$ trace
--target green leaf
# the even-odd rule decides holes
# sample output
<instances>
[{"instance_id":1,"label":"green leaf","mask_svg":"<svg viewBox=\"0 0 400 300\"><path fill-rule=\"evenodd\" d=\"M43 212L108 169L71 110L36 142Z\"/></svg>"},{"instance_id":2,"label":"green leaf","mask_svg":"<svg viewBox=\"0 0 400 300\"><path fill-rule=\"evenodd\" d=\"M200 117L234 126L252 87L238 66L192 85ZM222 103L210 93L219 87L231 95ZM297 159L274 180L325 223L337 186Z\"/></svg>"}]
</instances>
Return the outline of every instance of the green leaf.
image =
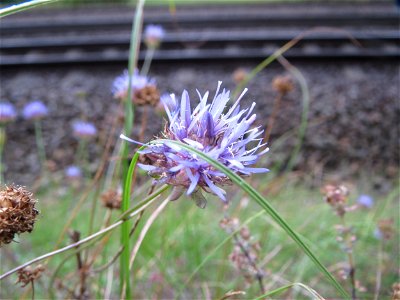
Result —
<instances>
[{"instance_id":1,"label":"green leaf","mask_svg":"<svg viewBox=\"0 0 400 300\"><path fill-rule=\"evenodd\" d=\"M278 213L265 198L247 183L238 175L224 165L210 157L204 153L186 144L180 143L182 142L171 140L159 139L151 142L151 144L170 143L177 145L186 150L195 154L225 174L238 186L244 191L264 209L274 220L296 243L318 268L327 278L343 297L348 299L350 298L348 294L316 256L306 244L303 240Z\"/></svg>"},{"instance_id":2,"label":"green leaf","mask_svg":"<svg viewBox=\"0 0 400 300\"><path fill-rule=\"evenodd\" d=\"M45 4L58 1L59 0L32 0L34 1L30 1L22 3L17 5L13 5L9 7L4 8L0 10L0 18L19 12L39 6Z\"/></svg>"}]
</instances>

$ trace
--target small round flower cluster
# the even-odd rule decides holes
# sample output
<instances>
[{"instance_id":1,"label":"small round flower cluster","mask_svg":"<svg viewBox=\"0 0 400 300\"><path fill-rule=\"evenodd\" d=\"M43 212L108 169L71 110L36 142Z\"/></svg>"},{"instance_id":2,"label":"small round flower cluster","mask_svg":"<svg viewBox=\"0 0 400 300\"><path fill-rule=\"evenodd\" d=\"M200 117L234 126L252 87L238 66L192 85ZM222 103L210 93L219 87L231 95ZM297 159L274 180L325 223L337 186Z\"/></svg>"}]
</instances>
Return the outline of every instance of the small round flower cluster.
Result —
<instances>
[{"instance_id":1,"label":"small round flower cluster","mask_svg":"<svg viewBox=\"0 0 400 300\"><path fill-rule=\"evenodd\" d=\"M269 150L262 141L261 135L263 131L258 128L250 128L256 119L256 115L252 113L255 103L248 109L241 110L239 103L246 91L246 89L227 112L223 112L229 99L230 92L225 90L219 92L222 82L219 82L215 97L211 103L207 103L209 92L200 97L200 102L192 111L187 91L183 92L180 103L176 100L174 94L169 98L163 97L165 109L169 120L169 126L166 126L163 135L166 139L179 141L197 149L223 164L231 170L241 176L245 176L254 173L261 173L268 172L268 169L251 167L259 158L263 154ZM226 201L225 192L220 186L231 183L230 179L224 174L196 155L174 144L166 142L162 144L152 144L142 151L142 160L147 164L138 164L141 168L149 172L151 176L155 177L157 183L166 183L187 190L187 195L196 194L201 190L213 193L218 196L221 200ZM132 141L121 134L122 138Z\"/></svg>"},{"instance_id":2,"label":"small round flower cluster","mask_svg":"<svg viewBox=\"0 0 400 300\"><path fill-rule=\"evenodd\" d=\"M357 202L361 207L368 208L372 208L374 204L374 199L369 195L367 195L363 194L358 197Z\"/></svg>"},{"instance_id":3,"label":"small round flower cluster","mask_svg":"<svg viewBox=\"0 0 400 300\"><path fill-rule=\"evenodd\" d=\"M9 103L0 103L0 125L4 125L15 120L17 114L13 105Z\"/></svg>"},{"instance_id":4,"label":"small round flower cluster","mask_svg":"<svg viewBox=\"0 0 400 300\"><path fill-rule=\"evenodd\" d=\"M22 113L24 118L28 120L35 120L40 119L44 117L48 114L48 109L43 102L37 100L29 103L25 106Z\"/></svg>"},{"instance_id":5,"label":"small round flower cluster","mask_svg":"<svg viewBox=\"0 0 400 300\"><path fill-rule=\"evenodd\" d=\"M90 138L94 137L97 133L97 130L93 123L82 121L77 121L72 124L73 132L74 135L79 138Z\"/></svg>"},{"instance_id":6,"label":"small round flower cluster","mask_svg":"<svg viewBox=\"0 0 400 300\"><path fill-rule=\"evenodd\" d=\"M80 168L74 165L70 165L72 166L68 166L65 170L65 175L67 179L72 180L80 179L82 176L82 172Z\"/></svg>"},{"instance_id":7,"label":"small round flower cluster","mask_svg":"<svg viewBox=\"0 0 400 300\"><path fill-rule=\"evenodd\" d=\"M1 187L0 194L0 245L10 243L14 238L15 234L20 234L26 232L31 232L37 216L39 212L35 207L36 202L33 198L31 193L24 188L19 186L7 186Z\"/></svg>"},{"instance_id":8,"label":"small round flower cluster","mask_svg":"<svg viewBox=\"0 0 400 300\"><path fill-rule=\"evenodd\" d=\"M144 34L144 40L147 47L152 48L158 48L165 35L165 32L162 26L158 25L149 24L145 29Z\"/></svg>"},{"instance_id":9,"label":"small round flower cluster","mask_svg":"<svg viewBox=\"0 0 400 300\"><path fill-rule=\"evenodd\" d=\"M44 117L48 114L48 109L44 103L38 100L36 100L29 103L23 108L22 115L26 120L36 120L40 119ZM17 115L16 111L13 105L9 103L0 103L0 126L13 121L16 119Z\"/></svg>"},{"instance_id":10,"label":"small round flower cluster","mask_svg":"<svg viewBox=\"0 0 400 300\"><path fill-rule=\"evenodd\" d=\"M150 105L155 106L159 103L160 95L155 83L155 80L146 76L139 75L137 68L132 76L131 89L132 87L132 100L134 104L139 105ZM122 75L118 76L114 81L111 90L114 98L121 100L125 100L127 96L128 92L129 82L129 74L127 70L125 70Z\"/></svg>"}]
</instances>

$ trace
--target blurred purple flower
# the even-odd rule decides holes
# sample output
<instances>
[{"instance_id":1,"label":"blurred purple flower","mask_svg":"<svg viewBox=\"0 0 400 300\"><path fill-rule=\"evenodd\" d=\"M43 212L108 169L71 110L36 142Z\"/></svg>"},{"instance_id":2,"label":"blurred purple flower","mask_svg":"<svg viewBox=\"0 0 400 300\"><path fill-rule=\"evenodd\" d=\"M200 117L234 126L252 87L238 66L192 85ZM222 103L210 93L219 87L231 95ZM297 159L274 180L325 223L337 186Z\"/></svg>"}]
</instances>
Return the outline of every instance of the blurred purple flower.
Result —
<instances>
[{"instance_id":1,"label":"blurred purple flower","mask_svg":"<svg viewBox=\"0 0 400 300\"><path fill-rule=\"evenodd\" d=\"M374 231L374 233L373 234L376 239L381 240L383 237L383 235L379 228L375 228Z\"/></svg>"},{"instance_id":2,"label":"blurred purple flower","mask_svg":"<svg viewBox=\"0 0 400 300\"><path fill-rule=\"evenodd\" d=\"M40 101L34 101L29 103L24 107L24 108L22 113L24 118L28 120L34 119L38 119L42 118L48 114L48 110L46 106Z\"/></svg>"},{"instance_id":3,"label":"blurred purple flower","mask_svg":"<svg viewBox=\"0 0 400 300\"><path fill-rule=\"evenodd\" d=\"M357 203L362 206L367 208L371 208L374 204L374 200L371 196L367 195L360 195L357 200Z\"/></svg>"},{"instance_id":4,"label":"blurred purple flower","mask_svg":"<svg viewBox=\"0 0 400 300\"><path fill-rule=\"evenodd\" d=\"M158 47L165 35L165 31L161 25L159 25L150 24L146 26L144 33L144 38L145 42L148 47Z\"/></svg>"},{"instance_id":5,"label":"blurred purple flower","mask_svg":"<svg viewBox=\"0 0 400 300\"><path fill-rule=\"evenodd\" d=\"M68 166L65 170L65 174L67 178L72 179L76 179L81 177L82 176L82 172L80 168L74 165L70 165L72 166Z\"/></svg>"},{"instance_id":6,"label":"blurred purple flower","mask_svg":"<svg viewBox=\"0 0 400 300\"><path fill-rule=\"evenodd\" d=\"M229 110L224 113L224 109L229 100L229 91L224 90L218 93L222 82L219 82L216 94L211 103L207 104L209 91L203 97L199 94L200 102L192 111L189 96L186 90L182 93L180 104L172 93L170 98L163 97L162 99L169 121L169 127L166 127L163 136L167 139L180 141L201 151L223 164L234 172L242 176L258 173L268 172L268 169L251 167L259 158L263 154L269 150L260 137L263 131L258 127L250 129L256 118L256 114L252 114L255 104L254 102L250 108L241 110L239 104L247 89L243 92ZM156 178L156 182L168 184L185 188L187 195L196 194L202 190L213 193L218 196L221 200L226 201L225 192L220 186L231 183L230 179L226 175L195 155L170 142L165 144L152 144L142 151L148 164L139 164L140 167ZM125 140L133 141L121 135Z\"/></svg>"},{"instance_id":7,"label":"blurred purple flower","mask_svg":"<svg viewBox=\"0 0 400 300\"><path fill-rule=\"evenodd\" d=\"M76 137L84 138L88 138L93 137L96 135L97 131L96 127L91 123L83 121L77 121L72 125L73 129L73 132Z\"/></svg>"},{"instance_id":8,"label":"blurred purple flower","mask_svg":"<svg viewBox=\"0 0 400 300\"><path fill-rule=\"evenodd\" d=\"M129 74L128 70L124 70L123 74L115 78L112 86L111 91L114 97L114 98L122 100L126 98L128 92L129 82ZM137 68L132 76L132 92L143 88L148 85L155 85L155 80L139 74Z\"/></svg>"},{"instance_id":9,"label":"blurred purple flower","mask_svg":"<svg viewBox=\"0 0 400 300\"><path fill-rule=\"evenodd\" d=\"M9 103L0 103L0 124L5 124L7 123L15 120L17 114L13 105Z\"/></svg>"}]
</instances>

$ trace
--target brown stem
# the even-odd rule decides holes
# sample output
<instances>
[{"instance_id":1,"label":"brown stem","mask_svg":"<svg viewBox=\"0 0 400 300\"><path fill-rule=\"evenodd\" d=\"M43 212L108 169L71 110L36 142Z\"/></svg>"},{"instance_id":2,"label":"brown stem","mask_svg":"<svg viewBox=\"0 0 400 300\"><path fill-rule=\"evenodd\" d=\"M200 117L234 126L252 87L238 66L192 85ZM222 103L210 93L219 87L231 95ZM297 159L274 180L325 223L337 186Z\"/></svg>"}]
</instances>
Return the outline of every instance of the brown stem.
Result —
<instances>
[{"instance_id":1,"label":"brown stem","mask_svg":"<svg viewBox=\"0 0 400 300\"><path fill-rule=\"evenodd\" d=\"M343 227L346 232L344 238L346 248L345 250L347 253L349 268L350 268L349 273L349 277L351 282L352 290L351 294L352 296L352 300L356 300L357 299L356 294L356 285L355 274L356 270L352 251L351 232L349 237L349 233L348 229L346 226L344 216L341 216L341 219Z\"/></svg>"},{"instance_id":2,"label":"brown stem","mask_svg":"<svg viewBox=\"0 0 400 300\"><path fill-rule=\"evenodd\" d=\"M124 222L128 220L133 217L152 203L153 202L148 202L133 212L127 215L125 213L120 220L113 224L81 240L76 243L71 244L65 247L45 254L37 257L1 275L0 276L0 280L2 280L16 272L32 264L49 258L53 256L74 248L78 246L86 243L120 226Z\"/></svg>"},{"instance_id":3,"label":"brown stem","mask_svg":"<svg viewBox=\"0 0 400 300\"><path fill-rule=\"evenodd\" d=\"M34 281L32 278L31 282L32 290L32 300L36 299L35 298L35 290L34 285Z\"/></svg>"},{"instance_id":4,"label":"brown stem","mask_svg":"<svg viewBox=\"0 0 400 300\"><path fill-rule=\"evenodd\" d=\"M281 101L284 95L285 94L280 92L275 99L273 105L273 109L270 117L269 118L267 128L265 132L264 139L264 141L269 141L270 136L279 110Z\"/></svg>"},{"instance_id":5,"label":"brown stem","mask_svg":"<svg viewBox=\"0 0 400 300\"><path fill-rule=\"evenodd\" d=\"M250 264L256 272L256 274L255 276L259 283L261 293L264 294L265 294L265 290L263 282L263 277L264 277L263 273L258 267L255 261L251 258L250 254L246 248L237 236L237 234L234 234L233 237L237 245L239 245L239 246L241 250L244 254L248 260Z\"/></svg>"},{"instance_id":6,"label":"brown stem","mask_svg":"<svg viewBox=\"0 0 400 300\"><path fill-rule=\"evenodd\" d=\"M374 300L378 300L381 286L382 272L382 261L383 243L381 239L379 242L378 258L378 262L376 278L376 283L375 287Z\"/></svg>"},{"instance_id":7,"label":"brown stem","mask_svg":"<svg viewBox=\"0 0 400 300\"><path fill-rule=\"evenodd\" d=\"M114 143L114 136L117 128L118 122L117 118L115 118L107 142L101 159L101 163L95 175L93 180L84 192L70 216L61 233L58 239L54 248L55 249L58 247L62 240L64 235L68 229L73 220L76 216L78 214L79 210L89 195L93 190L102 176L104 172L107 163L109 159L109 154L111 147Z\"/></svg>"},{"instance_id":8,"label":"brown stem","mask_svg":"<svg viewBox=\"0 0 400 300\"><path fill-rule=\"evenodd\" d=\"M94 273L98 273L106 269L112 265L115 262L122 252L124 248L124 246L121 246L116 254L109 262L104 265L99 267L99 268L93 270L92 272ZM139 216L129 234L130 238L132 235L135 231L143 215L144 211L144 210L140 212Z\"/></svg>"},{"instance_id":9,"label":"brown stem","mask_svg":"<svg viewBox=\"0 0 400 300\"><path fill-rule=\"evenodd\" d=\"M80 299L84 299L85 298L86 286L86 269L87 269L82 259L81 253L80 251L76 253L78 270L80 277L80 283L79 281L80 286L79 290L79 294L78 298ZM70 236L73 243L77 243L80 239L80 232L77 231L73 231ZM79 249L79 245L77 245L75 249Z\"/></svg>"},{"instance_id":10,"label":"brown stem","mask_svg":"<svg viewBox=\"0 0 400 300\"><path fill-rule=\"evenodd\" d=\"M149 107L145 106L144 107L141 119L141 128L138 141L143 143L145 131L147 126L148 114L148 108Z\"/></svg>"}]
</instances>

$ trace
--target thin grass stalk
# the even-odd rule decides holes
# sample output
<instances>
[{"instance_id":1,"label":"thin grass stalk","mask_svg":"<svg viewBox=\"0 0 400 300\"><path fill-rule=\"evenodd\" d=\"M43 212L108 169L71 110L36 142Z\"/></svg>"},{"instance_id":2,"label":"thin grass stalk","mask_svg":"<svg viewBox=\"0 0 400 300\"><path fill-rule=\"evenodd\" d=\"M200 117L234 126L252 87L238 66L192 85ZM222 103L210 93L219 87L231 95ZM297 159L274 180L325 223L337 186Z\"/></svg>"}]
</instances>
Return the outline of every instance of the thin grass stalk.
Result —
<instances>
[{"instance_id":1,"label":"thin grass stalk","mask_svg":"<svg viewBox=\"0 0 400 300\"><path fill-rule=\"evenodd\" d=\"M19 270L24 268L34 263L36 263L52 256L60 254L76 247L87 243L95 239L103 236L107 233L113 230L142 211L157 199L159 195L165 191L170 187L164 185L156 191L143 200L137 204L132 208L119 217L118 221L111 225L77 242L56 250L37 257L28 262L21 265L1 275L0 276L0 281L11 275ZM80 246L80 250L84 249Z\"/></svg>"},{"instance_id":2,"label":"thin grass stalk","mask_svg":"<svg viewBox=\"0 0 400 300\"><path fill-rule=\"evenodd\" d=\"M297 79L300 85L302 96L302 110L300 126L298 132L298 140L294 149L290 157L288 164L286 168L286 172L289 172L293 167L295 163L302 146L308 125L308 118L310 102L310 97L309 90L306 79L300 71L294 66L287 61L284 57L280 56L278 59L281 64Z\"/></svg>"},{"instance_id":3,"label":"thin grass stalk","mask_svg":"<svg viewBox=\"0 0 400 300\"><path fill-rule=\"evenodd\" d=\"M3 153L5 144L6 136L5 127L2 125L0 125L0 185L6 182L4 180L3 169Z\"/></svg>"},{"instance_id":4,"label":"thin grass stalk","mask_svg":"<svg viewBox=\"0 0 400 300\"><path fill-rule=\"evenodd\" d=\"M142 26L143 14L143 9L145 0L139 0L136 7L136 11L132 27L130 43L129 61L128 66L129 77L127 98L125 102L125 119L124 130L126 135L130 135L134 120L134 109L132 101L132 76L137 65L140 43L140 35ZM121 229L121 244L125 247L120 258L120 292L123 293L122 289L125 283L126 288L124 292L127 298L131 298L129 266L129 222L126 222ZM121 154L122 164L123 182L127 183L127 180L132 180L132 175L129 179L128 172L129 172L128 167L125 161L128 156L128 146L126 143L122 143ZM129 191L127 190L128 186L124 183L123 192L123 197L121 207L121 212L128 211L130 203L131 182L129 182Z\"/></svg>"},{"instance_id":5,"label":"thin grass stalk","mask_svg":"<svg viewBox=\"0 0 400 300\"><path fill-rule=\"evenodd\" d=\"M379 242L377 260L378 260L377 264L378 264L377 268L376 277L375 289L374 296L374 300L378 300L379 298L380 291L381 287L382 274L382 270L383 250L383 240L381 239L380 238Z\"/></svg>"},{"instance_id":6,"label":"thin grass stalk","mask_svg":"<svg viewBox=\"0 0 400 300\"><path fill-rule=\"evenodd\" d=\"M214 255L217 251L223 247L226 243L232 239L235 234L239 233L242 228L257 218L261 216L266 212L264 211L260 211L254 215L241 224L238 229L233 232L222 241L213 249L208 253L208 254L202 261L189 276L181 287L176 296L175 299L178 299L182 293L185 288L194 277L199 271Z\"/></svg>"},{"instance_id":7,"label":"thin grass stalk","mask_svg":"<svg viewBox=\"0 0 400 300\"><path fill-rule=\"evenodd\" d=\"M35 137L38 150L39 162L40 160L41 165L43 170L46 170L46 155L43 137L43 133L41 123L41 121L37 119L37 120L34 121Z\"/></svg>"},{"instance_id":8,"label":"thin grass stalk","mask_svg":"<svg viewBox=\"0 0 400 300\"><path fill-rule=\"evenodd\" d=\"M365 228L364 232L362 233L362 237L365 238L371 234L371 228L372 226L376 226L376 222L380 217L388 206L390 204L394 201L399 199L400 193L400 185L397 185L389 194L384 201L382 205L378 206L378 207L374 214L370 219L365 222L366 223L363 227Z\"/></svg>"},{"instance_id":9,"label":"thin grass stalk","mask_svg":"<svg viewBox=\"0 0 400 300\"><path fill-rule=\"evenodd\" d=\"M93 239L93 240L78 248L77 248L70 253L60 262L51 276L50 279L48 291L49 299L55 299L57 298L54 294L55 281L56 278L61 269L68 260L75 256L80 252L96 243L96 242L100 237L97 239Z\"/></svg>"},{"instance_id":10,"label":"thin grass stalk","mask_svg":"<svg viewBox=\"0 0 400 300\"><path fill-rule=\"evenodd\" d=\"M349 295L320 261L303 240L280 215L265 198L263 198L260 194L238 175L224 165L210 157L204 153L188 145L181 142L172 140L158 139L150 143L173 144L197 155L214 167L222 172L226 175L238 186L244 191L264 209L273 219L292 239L303 251L304 253L308 255L311 260L316 266L327 278L331 283L344 298L348 299Z\"/></svg>"},{"instance_id":11,"label":"thin grass stalk","mask_svg":"<svg viewBox=\"0 0 400 300\"><path fill-rule=\"evenodd\" d=\"M170 197L168 197L162 202L158 208L154 211L145 224L138 238L132 251L130 259L129 268L131 270L135 259L141 245L148 231L155 220L170 201Z\"/></svg>"},{"instance_id":12,"label":"thin grass stalk","mask_svg":"<svg viewBox=\"0 0 400 300\"><path fill-rule=\"evenodd\" d=\"M271 55L265 59L253 69L245 79L238 84L233 94L232 98L236 98L238 95L248 83L250 81L260 72L274 61L299 42L305 37L313 33L318 32L335 32L340 33L348 37L351 42L355 45L360 47L362 45L346 30L340 29L332 27L315 27L304 31L278 49Z\"/></svg>"},{"instance_id":13,"label":"thin grass stalk","mask_svg":"<svg viewBox=\"0 0 400 300\"><path fill-rule=\"evenodd\" d=\"M2 18L9 15L29 9L45 4L58 1L59 0L35 0L31 1L27 1L27 2L16 5L14 5L4 8L0 10L0 18Z\"/></svg>"},{"instance_id":14,"label":"thin grass stalk","mask_svg":"<svg viewBox=\"0 0 400 300\"><path fill-rule=\"evenodd\" d=\"M142 76L147 76L149 71L152 60L156 49L153 45L152 47L148 48L145 55L145 59L140 73Z\"/></svg>"},{"instance_id":15,"label":"thin grass stalk","mask_svg":"<svg viewBox=\"0 0 400 300\"><path fill-rule=\"evenodd\" d=\"M302 288L308 291L313 297L313 299L324 300L326 300L314 290L306 285L302 283L293 283L281 287L262 295L262 296L252 299L255 300L259 300L264 299L267 297L273 296L274 295L279 294L287 290L297 286Z\"/></svg>"}]
</instances>

